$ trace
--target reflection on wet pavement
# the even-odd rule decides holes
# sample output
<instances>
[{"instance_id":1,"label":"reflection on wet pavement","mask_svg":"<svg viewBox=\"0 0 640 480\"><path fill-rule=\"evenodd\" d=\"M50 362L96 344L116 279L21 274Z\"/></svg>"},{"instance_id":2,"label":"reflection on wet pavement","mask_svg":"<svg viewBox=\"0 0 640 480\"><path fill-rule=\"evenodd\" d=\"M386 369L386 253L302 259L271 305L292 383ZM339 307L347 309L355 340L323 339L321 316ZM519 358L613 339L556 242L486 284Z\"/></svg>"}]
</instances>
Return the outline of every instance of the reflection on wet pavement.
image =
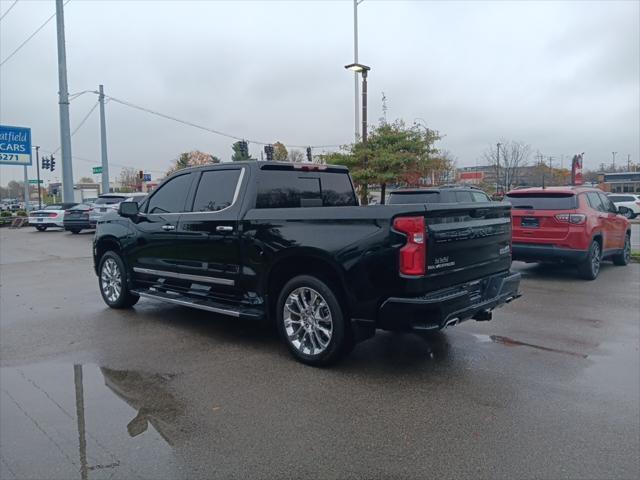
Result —
<instances>
[{"instance_id":1,"label":"reflection on wet pavement","mask_svg":"<svg viewBox=\"0 0 640 480\"><path fill-rule=\"evenodd\" d=\"M569 355L587 359L589 355L567 350L554 348L516 340L505 336L495 335L484 335L476 334L475 337L482 341L489 341L507 346L524 346L544 351Z\"/></svg>"},{"instance_id":2,"label":"reflection on wet pavement","mask_svg":"<svg viewBox=\"0 0 640 480\"><path fill-rule=\"evenodd\" d=\"M91 365L39 364L25 367L0 369L0 409L2 420L0 432L0 478L78 478L82 479L121 478L174 478L179 475L170 445L183 440L188 433L187 429L178 427L183 408L168 390L172 376L101 368Z\"/></svg>"}]
</instances>

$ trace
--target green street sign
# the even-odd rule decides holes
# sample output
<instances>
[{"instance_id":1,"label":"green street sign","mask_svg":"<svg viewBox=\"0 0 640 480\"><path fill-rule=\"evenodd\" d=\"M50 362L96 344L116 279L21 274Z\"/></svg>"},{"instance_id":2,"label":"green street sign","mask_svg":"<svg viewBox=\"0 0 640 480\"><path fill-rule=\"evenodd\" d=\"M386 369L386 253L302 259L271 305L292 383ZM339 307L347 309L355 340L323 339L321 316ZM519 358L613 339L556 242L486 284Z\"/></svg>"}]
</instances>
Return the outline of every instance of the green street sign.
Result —
<instances>
[{"instance_id":1,"label":"green street sign","mask_svg":"<svg viewBox=\"0 0 640 480\"><path fill-rule=\"evenodd\" d=\"M97 166L99 167L93 167L93 174L101 174L102 172L102 166Z\"/></svg>"},{"instance_id":2,"label":"green street sign","mask_svg":"<svg viewBox=\"0 0 640 480\"><path fill-rule=\"evenodd\" d=\"M37 179L29 179L29 184L34 184L43 183L43 180L42 179L38 181Z\"/></svg>"}]
</instances>

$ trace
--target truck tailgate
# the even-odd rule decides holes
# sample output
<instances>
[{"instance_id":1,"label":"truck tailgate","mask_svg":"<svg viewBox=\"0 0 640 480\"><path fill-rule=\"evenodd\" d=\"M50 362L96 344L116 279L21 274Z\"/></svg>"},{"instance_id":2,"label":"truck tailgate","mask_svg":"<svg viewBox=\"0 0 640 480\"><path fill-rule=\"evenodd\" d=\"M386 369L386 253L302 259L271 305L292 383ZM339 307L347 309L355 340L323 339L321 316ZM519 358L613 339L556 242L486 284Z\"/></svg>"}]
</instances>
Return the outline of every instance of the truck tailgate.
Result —
<instances>
[{"instance_id":1,"label":"truck tailgate","mask_svg":"<svg viewBox=\"0 0 640 480\"><path fill-rule=\"evenodd\" d=\"M482 204L474 203L427 205L425 217L427 239L426 276L429 280L429 290L436 289L458 284L509 269L511 262L511 230L510 205L498 202Z\"/></svg>"}]
</instances>

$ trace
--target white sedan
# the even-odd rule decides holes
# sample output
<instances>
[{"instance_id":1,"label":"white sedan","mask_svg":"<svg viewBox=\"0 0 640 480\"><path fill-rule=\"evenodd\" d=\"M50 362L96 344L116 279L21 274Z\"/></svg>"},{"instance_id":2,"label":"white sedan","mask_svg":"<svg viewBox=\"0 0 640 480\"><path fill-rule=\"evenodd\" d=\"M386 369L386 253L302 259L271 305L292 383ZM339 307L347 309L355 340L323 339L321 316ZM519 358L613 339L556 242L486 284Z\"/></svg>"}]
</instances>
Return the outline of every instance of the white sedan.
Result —
<instances>
[{"instance_id":1,"label":"white sedan","mask_svg":"<svg viewBox=\"0 0 640 480\"><path fill-rule=\"evenodd\" d=\"M74 206L78 203L61 203L59 204L52 204L45 207L43 209L30 212L29 217L29 225L34 226L39 231L45 231L48 227L61 228L65 228L63 223L65 211Z\"/></svg>"},{"instance_id":2,"label":"white sedan","mask_svg":"<svg viewBox=\"0 0 640 480\"><path fill-rule=\"evenodd\" d=\"M609 194L608 198L618 207L621 214L630 219L632 219L639 215L640 215L640 195L632 194L622 193L620 194Z\"/></svg>"}]
</instances>

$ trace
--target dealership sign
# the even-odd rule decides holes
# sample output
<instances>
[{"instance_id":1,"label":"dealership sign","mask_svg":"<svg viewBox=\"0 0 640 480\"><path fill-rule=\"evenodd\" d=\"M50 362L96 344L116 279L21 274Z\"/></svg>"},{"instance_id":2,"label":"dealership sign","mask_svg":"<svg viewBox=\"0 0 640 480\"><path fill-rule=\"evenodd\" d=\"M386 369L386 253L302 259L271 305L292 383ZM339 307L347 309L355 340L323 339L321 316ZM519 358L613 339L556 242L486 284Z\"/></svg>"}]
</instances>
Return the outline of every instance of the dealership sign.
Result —
<instances>
[{"instance_id":1,"label":"dealership sign","mask_svg":"<svg viewBox=\"0 0 640 480\"><path fill-rule=\"evenodd\" d=\"M15 165L30 166L32 163L31 153L32 149L31 144L31 129L22 127L0 125L0 164L9 165Z\"/></svg>"}]
</instances>

